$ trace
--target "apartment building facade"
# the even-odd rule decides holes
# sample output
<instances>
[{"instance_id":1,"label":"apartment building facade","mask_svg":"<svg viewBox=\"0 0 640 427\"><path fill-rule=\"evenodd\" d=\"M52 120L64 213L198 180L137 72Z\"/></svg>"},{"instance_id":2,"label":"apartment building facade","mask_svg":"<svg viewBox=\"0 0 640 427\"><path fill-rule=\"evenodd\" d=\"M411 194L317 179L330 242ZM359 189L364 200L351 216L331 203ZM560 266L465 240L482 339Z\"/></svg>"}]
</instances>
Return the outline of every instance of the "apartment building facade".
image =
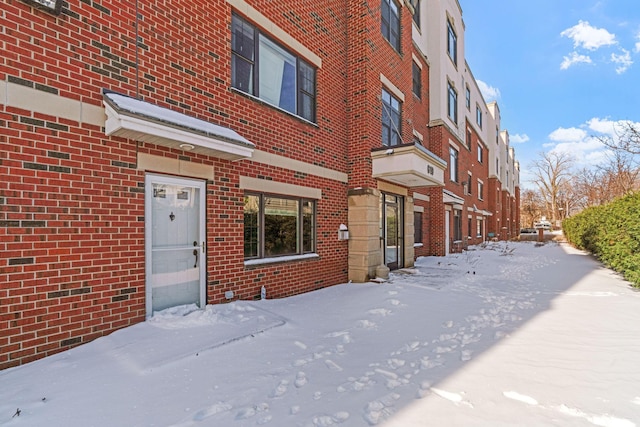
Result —
<instances>
[{"instance_id":1,"label":"apartment building facade","mask_svg":"<svg viewBox=\"0 0 640 427\"><path fill-rule=\"evenodd\" d=\"M457 0L420 0L421 6L429 19L424 29L414 27L414 44L423 49L431 64L429 81L430 87L430 114L429 129L431 150L447 162L444 187L440 189L430 189L431 213L430 244L418 253L427 255L444 255L490 239L507 239L516 237L519 221L519 167L514 151L508 144L508 133L500 128L499 108L495 101L487 104L465 58L465 24L462 18L462 10Z\"/></svg>"},{"instance_id":2,"label":"apartment building facade","mask_svg":"<svg viewBox=\"0 0 640 427\"><path fill-rule=\"evenodd\" d=\"M447 255L459 242L456 229L468 234L465 244L478 243L488 236L492 207L481 186L490 184L486 130L464 115L464 121L448 122L441 104L447 100L442 88L440 59L427 43L443 15L432 14L439 2L382 0L374 7L354 0L317 3L261 0L177 1L167 5L118 1L2 0L3 53L0 67L0 370L55 353L144 320L163 308L187 304L197 307L241 299L257 299L264 286L268 298L278 298L350 281L363 282L394 269L412 266L416 255ZM511 188L500 174L493 175L502 203L512 203L508 189L517 189L514 153L502 150L511 162ZM451 146L460 150L454 180ZM474 82L474 100L488 117ZM471 131L469 155L462 137Z\"/></svg>"}]
</instances>

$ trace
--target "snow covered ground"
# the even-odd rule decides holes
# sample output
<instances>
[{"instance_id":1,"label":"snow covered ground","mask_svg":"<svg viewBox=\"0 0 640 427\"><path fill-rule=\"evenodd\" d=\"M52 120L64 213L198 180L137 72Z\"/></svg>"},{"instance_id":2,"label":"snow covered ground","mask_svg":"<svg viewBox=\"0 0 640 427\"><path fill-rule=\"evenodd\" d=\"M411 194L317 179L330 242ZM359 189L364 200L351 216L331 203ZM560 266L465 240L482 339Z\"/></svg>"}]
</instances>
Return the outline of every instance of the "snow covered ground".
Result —
<instances>
[{"instance_id":1,"label":"snow covered ground","mask_svg":"<svg viewBox=\"0 0 640 427\"><path fill-rule=\"evenodd\" d=\"M99 426L351 426L579 426L640 427L640 293L585 254L566 245L498 242L445 258L420 258L414 268L394 273L386 283L346 284L286 299L230 303L196 311L186 307L162 312L151 320L46 359L0 372L0 426Z\"/></svg>"}]
</instances>

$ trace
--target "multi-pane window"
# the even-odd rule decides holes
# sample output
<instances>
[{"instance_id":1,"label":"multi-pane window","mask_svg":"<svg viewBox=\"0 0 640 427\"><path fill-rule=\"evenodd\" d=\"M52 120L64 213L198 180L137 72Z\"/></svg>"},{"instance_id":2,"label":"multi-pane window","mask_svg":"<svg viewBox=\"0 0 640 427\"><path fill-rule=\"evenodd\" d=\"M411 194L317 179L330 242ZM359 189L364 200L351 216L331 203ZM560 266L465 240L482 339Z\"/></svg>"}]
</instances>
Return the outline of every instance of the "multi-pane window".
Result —
<instances>
[{"instance_id":1,"label":"multi-pane window","mask_svg":"<svg viewBox=\"0 0 640 427\"><path fill-rule=\"evenodd\" d=\"M484 185L482 181L478 180L477 186L478 188L478 199L480 200L484 200Z\"/></svg>"},{"instance_id":2,"label":"multi-pane window","mask_svg":"<svg viewBox=\"0 0 640 427\"><path fill-rule=\"evenodd\" d=\"M465 102L467 110L471 111L470 110L471 102L471 94L470 90L468 86L466 86L465 91Z\"/></svg>"},{"instance_id":3,"label":"multi-pane window","mask_svg":"<svg viewBox=\"0 0 640 427\"><path fill-rule=\"evenodd\" d=\"M415 0L415 5L413 17L413 21L418 29L419 27L420 29L420 13L421 1L419 0Z\"/></svg>"},{"instance_id":4,"label":"multi-pane window","mask_svg":"<svg viewBox=\"0 0 640 427\"><path fill-rule=\"evenodd\" d=\"M401 144L400 129L401 116L400 105L400 101L384 89L382 89L382 144L385 146L393 146Z\"/></svg>"},{"instance_id":5,"label":"multi-pane window","mask_svg":"<svg viewBox=\"0 0 640 427\"><path fill-rule=\"evenodd\" d=\"M476 237L482 237L483 224L483 220L481 219L477 219L476 224Z\"/></svg>"},{"instance_id":6,"label":"multi-pane window","mask_svg":"<svg viewBox=\"0 0 640 427\"><path fill-rule=\"evenodd\" d=\"M472 138L472 133L470 129L468 128L467 127L466 138L465 143L468 149L471 150Z\"/></svg>"},{"instance_id":7,"label":"multi-pane window","mask_svg":"<svg viewBox=\"0 0 640 427\"><path fill-rule=\"evenodd\" d=\"M499 144L499 129L496 125L496 144Z\"/></svg>"},{"instance_id":8,"label":"multi-pane window","mask_svg":"<svg viewBox=\"0 0 640 427\"><path fill-rule=\"evenodd\" d=\"M316 236L316 218L315 201L306 199L291 197L282 197L263 194L246 194L244 198L244 255L245 259L263 258L310 253L315 252Z\"/></svg>"},{"instance_id":9,"label":"multi-pane window","mask_svg":"<svg viewBox=\"0 0 640 427\"><path fill-rule=\"evenodd\" d=\"M421 98L422 85L422 81L421 77L422 71L420 67L414 62L412 62L412 89L414 94L419 98Z\"/></svg>"},{"instance_id":10,"label":"multi-pane window","mask_svg":"<svg viewBox=\"0 0 640 427\"><path fill-rule=\"evenodd\" d=\"M458 150L451 146L449 148L449 164L450 180L458 183Z\"/></svg>"},{"instance_id":11,"label":"multi-pane window","mask_svg":"<svg viewBox=\"0 0 640 427\"><path fill-rule=\"evenodd\" d=\"M469 172L467 181L465 184L467 190L467 194L470 195L472 194L472 174L470 173Z\"/></svg>"},{"instance_id":12,"label":"multi-pane window","mask_svg":"<svg viewBox=\"0 0 640 427\"><path fill-rule=\"evenodd\" d=\"M448 115L451 120L455 123L457 123L458 114L457 109L457 93L455 89L452 84L448 81Z\"/></svg>"},{"instance_id":13,"label":"multi-pane window","mask_svg":"<svg viewBox=\"0 0 640 427\"><path fill-rule=\"evenodd\" d=\"M483 118L482 111L479 105L476 105L476 121L479 127L482 128L482 124Z\"/></svg>"},{"instance_id":14,"label":"multi-pane window","mask_svg":"<svg viewBox=\"0 0 640 427\"><path fill-rule=\"evenodd\" d=\"M457 65L457 36L453 27L451 21L447 20L447 34L448 32L447 41L447 52L453 63Z\"/></svg>"},{"instance_id":15,"label":"multi-pane window","mask_svg":"<svg viewBox=\"0 0 640 427\"><path fill-rule=\"evenodd\" d=\"M381 0L381 8L382 12L381 21L381 29L383 37L393 46L396 51L400 52L400 25L399 6L395 0Z\"/></svg>"},{"instance_id":16,"label":"multi-pane window","mask_svg":"<svg viewBox=\"0 0 640 427\"><path fill-rule=\"evenodd\" d=\"M232 86L241 91L257 97L270 104L315 123L316 117L316 71L312 66L301 59L293 55L258 31L254 26L234 14L232 20Z\"/></svg>"},{"instance_id":17,"label":"multi-pane window","mask_svg":"<svg viewBox=\"0 0 640 427\"><path fill-rule=\"evenodd\" d=\"M477 150L477 159L479 163L483 163L483 149L481 145L479 144L478 143Z\"/></svg>"},{"instance_id":18,"label":"multi-pane window","mask_svg":"<svg viewBox=\"0 0 640 427\"><path fill-rule=\"evenodd\" d=\"M467 230L468 228L468 237L471 237L472 235L472 218L470 215L468 218Z\"/></svg>"}]
</instances>

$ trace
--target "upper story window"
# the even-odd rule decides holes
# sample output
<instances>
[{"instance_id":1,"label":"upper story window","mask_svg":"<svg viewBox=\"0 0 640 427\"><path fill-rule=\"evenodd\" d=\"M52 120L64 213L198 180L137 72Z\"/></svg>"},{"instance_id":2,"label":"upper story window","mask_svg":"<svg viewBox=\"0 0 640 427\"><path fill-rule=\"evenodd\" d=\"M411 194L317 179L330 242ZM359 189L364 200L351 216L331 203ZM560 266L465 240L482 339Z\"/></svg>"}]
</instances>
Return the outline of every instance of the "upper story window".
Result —
<instances>
[{"instance_id":1,"label":"upper story window","mask_svg":"<svg viewBox=\"0 0 640 427\"><path fill-rule=\"evenodd\" d=\"M384 89L382 89L382 144L385 146L392 146L399 145L401 142L400 132L401 116L400 101Z\"/></svg>"},{"instance_id":2,"label":"upper story window","mask_svg":"<svg viewBox=\"0 0 640 427\"><path fill-rule=\"evenodd\" d=\"M457 65L457 36L450 20L447 20L447 33L448 31L447 40L447 52L453 63Z\"/></svg>"},{"instance_id":3,"label":"upper story window","mask_svg":"<svg viewBox=\"0 0 640 427\"><path fill-rule=\"evenodd\" d=\"M479 105L476 105L476 122L481 129L482 129L483 114L481 109Z\"/></svg>"},{"instance_id":4,"label":"upper story window","mask_svg":"<svg viewBox=\"0 0 640 427\"><path fill-rule=\"evenodd\" d=\"M415 0L415 5L413 17L413 21L418 29L419 27L420 29L420 14L421 0Z\"/></svg>"},{"instance_id":5,"label":"upper story window","mask_svg":"<svg viewBox=\"0 0 640 427\"><path fill-rule=\"evenodd\" d=\"M470 110L471 102L471 95L470 90L468 86L466 86L465 91L465 101L467 110L471 111Z\"/></svg>"},{"instance_id":6,"label":"upper story window","mask_svg":"<svg viewBox=\"0 0 640 427\"><path fill-rule=\"evenodd\" d=\"M450 180L458 183L458 150L451 146L449 148L449 164Z\"/></svg>"},{"instance_id":7,"label":"upper story window","mask_svg":"<svg viewBox=\"0 0 640 427\"><path fill-rule=\"evenodd\" d=\"M255 27L236 15L232 16L232 86L237 89L259 98L270 104L315 123L316 117L316 70L308 63L293 55L258 31Z\"/></svg>"},{"instance_id":8,"label":"upper story window","mask_svg":"<svg viewBox=\"0 0 640 427\"><path fill-rule=\"evenodd\" d=\"M382 17L381 18L381 30L384 38L387 39L396 51L400 52L400 19L399 6L395 0L381 0Z\"/></svg>"},{"instance_id":9,"label":"upper story window","mask_svg":"<svg viewBox=\"0 0 640 427\"><path fill-rule=\"evenodd\" d=\"M470 129L468 128L467 128L465 144L468 149L471 150L472 138L472 133Z\"/></svg>"},{"instance_id":10,"label":"upper story window","mask_svg":"<svg viewBox=\"0 0 640 427\"><path fill-rule=\"evenodd\" d=\"M421 98L422 84L422 80L421 78L422 74L422 70L415 61L412 64L412 85L413 93L419 98Z\"/></svg>"},{"instance_id":11,"label":"upper story window","mask_svg":"<svg viewBox=\"0 0 640 427\"><path fill-rule=\"evenodd\" d=\"M499 129L496 125L496 144L499 144Z\"/></svg>"},{"instance_id":12,"label":"upper story window","mask_svg":"<svg viewBox=\"0 0 640 427\"><path fill-rule=\"evenodd\" d=\"M457 124L458 117L457 104L457 93L455 89L452 84L448 81L448 116L453 122Z\"/></svg>"},{"instance_id":13,"label":"upper story window","mask_svg":"<svg viewBox=\"0 0 640 427\"><path fill-rule=\"evenodd\" d=\"M479 179L477 183L478 187L478 199L480 200L484 200L484 185L482 181L480 180Z\"/></svg>"},{"instance_id":14,"label":"upper story window","mask_svg":"<svg viewBox=\"0 0 640 427\"><path fill-rule=\"evenodd\" d=\"M477 158L479 163L483 163L483 150L482 146L478 143L477 152Z\"/></svg>"}]
</instances>

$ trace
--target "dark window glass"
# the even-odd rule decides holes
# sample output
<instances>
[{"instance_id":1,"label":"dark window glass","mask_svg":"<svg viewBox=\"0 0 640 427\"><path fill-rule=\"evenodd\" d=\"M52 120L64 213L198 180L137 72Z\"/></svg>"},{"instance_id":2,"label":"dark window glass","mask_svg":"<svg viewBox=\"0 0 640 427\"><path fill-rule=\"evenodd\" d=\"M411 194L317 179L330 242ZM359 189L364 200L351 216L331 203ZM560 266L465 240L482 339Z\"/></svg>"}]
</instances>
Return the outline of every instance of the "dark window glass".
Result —
<instances>
[{"instance_id":1,"label":"dark window glass","mask_svg":"<svg viewBox=\"0 0 640 427\"><path fill-rule=\"evenodd\" d=\"M244 255L246 259L296 255L314 252L316 243L316 221L315 202L311 200L273 196L261 194L247 194L244 199Z\"/></svg>"},{"instance_id":2,"label":"dark window glass","mask_svg":"<svg viewBox=\"0 0 640 427\"><path fill-rule=\"evenodd\" d=\"M234 14L232 20L232 56L231 60L232 74L232 86L237 89L259 98L270 104L311 121L316 121L316 70L305 62L293 55L261 33L253 26Z\"/></svg>"},{"instance_id":3,"label":"dark window glass","mask_svg":"<svg viewBox=\"0 0 640 427\"><path fill-rule=\"evenodd\" d=\"M400 52L400 26L399 7L395 0L382 0L381 7L381 30L383 37L389 41L396 51Z\"/></svg>"},{"instance_id":4,"label":"dark window glass","mask_svg":"<svg viewBox=\"0 0 640 427\"><path fill-rule=\"evenodd\" d=\"M400 106L400 101L391 95L390 93L383 89L382 92L382 144L385 146L394 146L401 143L400 130L400 119L401 115Z\"/></svg>"},{"instance_id":5,"label":"dark window glass","mask_svg":"<svg viewBox=\"0 0 640 427\"><path fill-rule=\"evenodd\" d=\"M413 93L419 98L421 98L422 83L421 78L421 71L422 71L418 65L414 61L412 64L412 85Z\"/></svg>"}]
</instances>

